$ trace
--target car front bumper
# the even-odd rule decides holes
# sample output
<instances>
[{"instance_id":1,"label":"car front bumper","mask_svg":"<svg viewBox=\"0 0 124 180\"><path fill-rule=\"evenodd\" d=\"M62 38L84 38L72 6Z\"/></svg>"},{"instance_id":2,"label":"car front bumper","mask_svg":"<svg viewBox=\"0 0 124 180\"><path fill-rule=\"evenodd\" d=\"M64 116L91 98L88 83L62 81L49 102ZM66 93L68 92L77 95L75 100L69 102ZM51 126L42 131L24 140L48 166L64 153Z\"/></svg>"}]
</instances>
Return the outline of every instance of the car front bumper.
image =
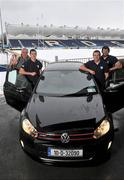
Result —
<instances>
[{"instance_id":1,"label":"car front bumper","mask_svg":"<svg viewBox=\"0 0 124 180\"><path fill-rule=\"evenodd\" d=\"M113 130L103 137L97 140L82 141L78 142L74 142L66 144L62 144L61 142L53 143L48 141L44 141L37 139L33 139L28 136L23 132L20 133L20 140L22 148L29 154L37 159L47 163L63 163L88 162L95 161L98 159L103 159L106 155L110 151L113 140ZM48 153L48 148L62 149L66 150L70 149L72 150L77 149L83 150L83 156L79 157L61 157L49 156Z\"/></svg>"}]
</instances>

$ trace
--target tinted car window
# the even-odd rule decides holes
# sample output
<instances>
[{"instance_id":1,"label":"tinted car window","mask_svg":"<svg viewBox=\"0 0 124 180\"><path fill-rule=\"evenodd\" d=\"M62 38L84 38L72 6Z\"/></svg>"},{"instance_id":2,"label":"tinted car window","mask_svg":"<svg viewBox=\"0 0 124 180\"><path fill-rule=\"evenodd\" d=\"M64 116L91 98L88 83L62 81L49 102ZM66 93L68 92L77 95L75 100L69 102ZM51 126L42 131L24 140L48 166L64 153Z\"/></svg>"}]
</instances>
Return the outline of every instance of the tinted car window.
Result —
<instances>
[{"instance_id":1,"label":"tinted car window","mask_svg":"<svg viewBox=\"0 0 124 180\"><path fill-rule=\"evenodd\" d=\"M71 94L77 93L84 89L87 89L87 92L90 93L95 93L97 92L95 84L92 78L88 80L88 75L79 71L70 70L66 71L68 70L63 71L59 70L60 71L45 71L42 76L37 87L36 91L37 93L46 94L47 94L66 95ZM82 92L83 94L83 91Z\"/></svg>"},{"instance_id":2,"label":"tinted car window","mask_svg":"<svg viewBox=\"0 0 124 180\"><path fill-rule=\"evenodd\" d=\"M15 85L17 76L17 71L15 70L11 71L8 73L8 82L9 82Z\"/></svg>"},{"instance_id":3,"label":"tinted car window","mask_svg":"<svg viewBox=\"0 0 124 180\"><path fill-rule=\"evenodd\" d=\"M124 68L122 69L120 69L115 72L116 74L116 79L117 81L121 81L122 80L123 82L124 78Z\"/></svg>"}]
</instances>

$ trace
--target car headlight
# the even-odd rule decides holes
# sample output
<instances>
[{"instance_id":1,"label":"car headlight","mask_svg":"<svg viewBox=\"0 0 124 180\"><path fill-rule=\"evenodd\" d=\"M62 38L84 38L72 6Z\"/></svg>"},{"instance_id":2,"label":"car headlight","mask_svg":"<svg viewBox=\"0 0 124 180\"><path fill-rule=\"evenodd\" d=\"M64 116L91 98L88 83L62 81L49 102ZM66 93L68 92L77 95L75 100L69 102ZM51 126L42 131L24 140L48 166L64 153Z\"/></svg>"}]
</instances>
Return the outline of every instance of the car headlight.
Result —
<instances>
[{"instance_id":1,"label":"car headlight","mask_svg":"<svg viewBox=\"0 0 124 180\"><path fill-rule=\"evenodd\" d=\"M103 120L101 124L100 124L98 128L97 126L97 128L94 132L93 138L96 139L100 138L101 137L107 133L110 129L110 122L106 119L104 120Z\"/></svg>"},{"instance_id":2,"label":"car headlight","mask_svg":"<svg viewBox=\"0 0 124 180\"><path fill-rule=\"evenodd\" d=\"M24 119L22 122L22 128L25 132L31 136L36 138L38 134L38 132L37 131L28 119Z\"/></svg>"}]
</instances>

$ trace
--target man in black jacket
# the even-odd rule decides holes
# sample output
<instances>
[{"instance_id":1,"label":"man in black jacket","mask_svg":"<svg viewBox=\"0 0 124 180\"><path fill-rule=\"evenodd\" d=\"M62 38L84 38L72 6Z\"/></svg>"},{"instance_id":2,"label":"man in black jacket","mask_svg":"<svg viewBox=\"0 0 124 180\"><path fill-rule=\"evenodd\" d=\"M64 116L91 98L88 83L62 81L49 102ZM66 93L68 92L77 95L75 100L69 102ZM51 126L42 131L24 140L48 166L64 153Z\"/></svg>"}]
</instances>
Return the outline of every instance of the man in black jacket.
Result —
<instances>
[{"instance_id":1,"label":"man in black jacket","mask_svg":"<svg viewBox=\"0 0 124 180\"><path fill-rule=\"evenodd\" d=\"M42 67L42 63L38 60L36 59L37 55L37 53L35 49L31 49L30 52L30 59L23 63L19 71L19 72L21 75L25 75L29 82L31 83L32 87L33 89L35 85L40 75L40 74Z\"/></svg>"},{"instance_id":2,"label":"man in black jacket","mask_svg":"<svg viewBox=\"0 0 124 180\"><path fill-rule=\"evenodd\" d=\"M90 74L94 75L95 78L97 83L98 84L100 89L103 90L105 86L105 81L108 77L108 66L106 62L100 59L101 55L100 51L99 50L95 50L93 53L93 60L87 62L82 65L81 65L79 69L90 73Z\"/></svg>"},{"instance_id":3,"label":"man in black jacket","mask_svg":"<svg viewBox=\"0 0 124 180\"><path fill-rule=\"evenodd\" d=\"M107 62L109 70L109 72L112 72L118 69L121 69L122 68L122 64L121 63L115 56L109 55L110 49L108 46L103 46L102 49L102 53L101 60L105 60L103 61Z\"/></svg>"}]
</instances>

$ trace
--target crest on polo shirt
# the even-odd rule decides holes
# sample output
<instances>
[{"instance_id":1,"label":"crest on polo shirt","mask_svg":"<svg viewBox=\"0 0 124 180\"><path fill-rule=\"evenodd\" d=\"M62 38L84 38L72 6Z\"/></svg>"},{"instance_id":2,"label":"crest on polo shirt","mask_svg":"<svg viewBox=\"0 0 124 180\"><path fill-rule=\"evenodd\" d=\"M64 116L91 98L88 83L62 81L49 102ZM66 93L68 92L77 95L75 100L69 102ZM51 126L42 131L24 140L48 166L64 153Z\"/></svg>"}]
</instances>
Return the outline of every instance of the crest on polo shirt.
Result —
<instances>
[{"instance_id":1,"label":"crest on polo shirt","mask_svg":"<svg viewBox=\"0 0 124 180\"><path fill-rule=\"evenodd\" d=\"M103 68L103 66L100 66L101 71Z\"/></svg>"}]
</instances>

